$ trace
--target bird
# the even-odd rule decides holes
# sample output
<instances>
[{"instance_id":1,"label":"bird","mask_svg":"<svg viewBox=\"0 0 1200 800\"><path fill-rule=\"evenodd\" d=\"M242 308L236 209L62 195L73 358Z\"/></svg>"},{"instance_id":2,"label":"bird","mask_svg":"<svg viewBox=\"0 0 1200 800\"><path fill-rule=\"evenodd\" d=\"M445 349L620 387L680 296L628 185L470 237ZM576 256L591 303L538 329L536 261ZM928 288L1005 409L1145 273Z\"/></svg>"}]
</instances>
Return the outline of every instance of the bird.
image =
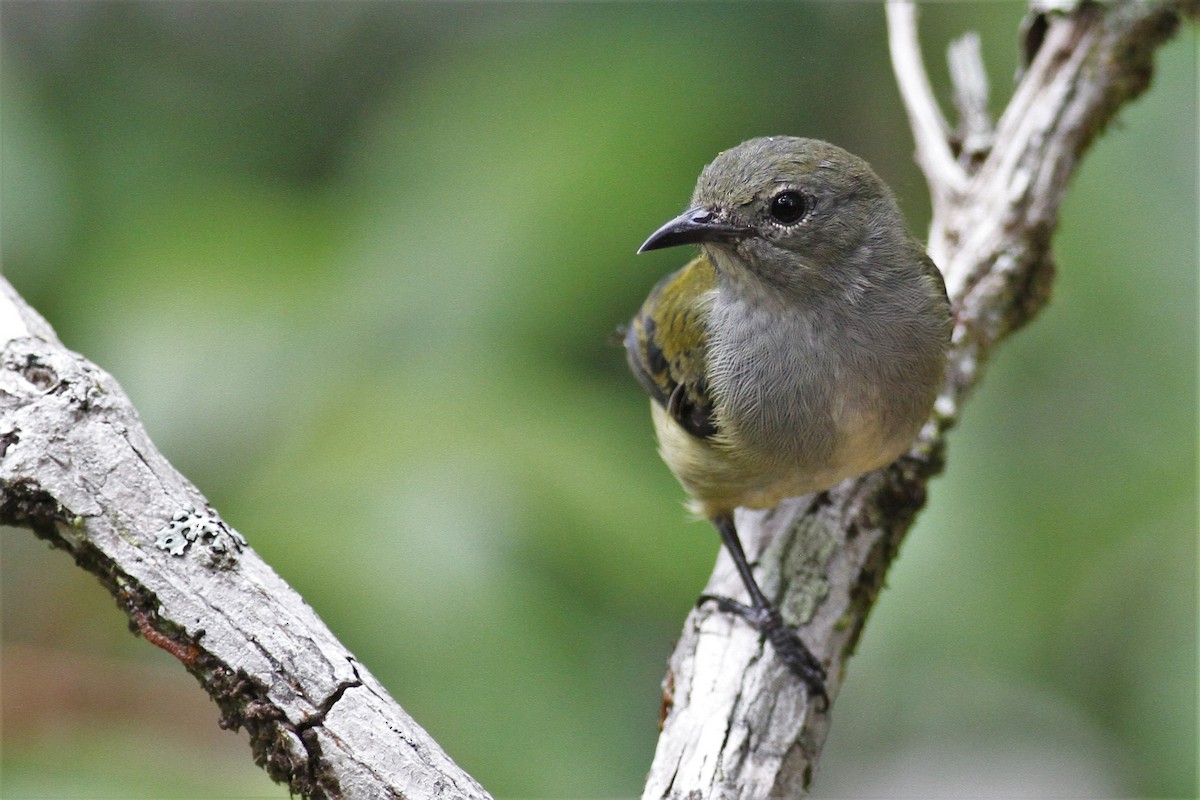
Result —
<instances>
[{"instance_id":1,"label":"bird","mask_svg":"<svg viewBox=\"0 0 1200 800\"><path fill-rule=\"evenodd\" d=\"M648 394L660 455L688 494L690 511L712 522L739 573L750 602L706 595L699 598L745 620L763 635L786 666L808 686L809 695L827 708L826 670L759 587L737 531L734 508L768 509L786 498L826 491L844 480L888 465L906 451L927 419L943 381L951 327L950 307L942 274L909 231L893 193L864 160L835 145L813 138L774 136L751 139L721 153L702 170L686 210L654 231L637 252L698 244L699 254L657 283L624 331L623 342L630 371Z\"/></svg>"}]
</instances>

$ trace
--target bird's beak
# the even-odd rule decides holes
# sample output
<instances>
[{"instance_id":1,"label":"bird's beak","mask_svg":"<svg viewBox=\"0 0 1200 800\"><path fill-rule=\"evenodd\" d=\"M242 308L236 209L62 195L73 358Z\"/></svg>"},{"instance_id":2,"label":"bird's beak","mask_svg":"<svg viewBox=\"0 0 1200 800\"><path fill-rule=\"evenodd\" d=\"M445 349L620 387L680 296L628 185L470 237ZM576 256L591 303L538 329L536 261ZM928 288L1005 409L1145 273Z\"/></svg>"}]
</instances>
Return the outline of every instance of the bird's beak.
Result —
<instances>
[{"instance_id":1,"label":"bird's beak","mask_svg":"<svg viewBox=\"0 0 1200 800\"><path fill-rule=\"evenodd\" d=\"M718 221L718 215L708 208L696 207L687 211L666 223L651 235L636 252L642 253L652 250L687 244L707 242L729 242L743 237L748 232L745 228Z\"/></svg>"}]
</instances>

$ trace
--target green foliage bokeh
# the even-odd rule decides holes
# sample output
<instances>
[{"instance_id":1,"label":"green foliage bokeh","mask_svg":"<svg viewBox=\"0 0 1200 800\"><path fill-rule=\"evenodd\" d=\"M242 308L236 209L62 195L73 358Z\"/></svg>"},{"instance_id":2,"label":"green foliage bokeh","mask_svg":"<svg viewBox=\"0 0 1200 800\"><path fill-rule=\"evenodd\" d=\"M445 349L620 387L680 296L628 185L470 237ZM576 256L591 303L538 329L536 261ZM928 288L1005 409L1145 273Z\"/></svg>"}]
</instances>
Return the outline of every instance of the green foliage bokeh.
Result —
<instances>
[{"instance_id":1,"label":"green foliage bokeh","mask_svg":"<svg viewBox=\"0 0 1200 800\"><path fill-rule=\"evenodd\" d=\"M897 191L916 231L928 224L927 198L888 63L882 9L872 4L45 3L5 1L0 44L0 239L4 273L71 346L113 373L132 397L156 443L466 769L500 798L636 796L654 746L660 677L681 621L710 569L717 538L683 514L681 492L655 455L645 403L608 336L684 253L633 254L641 239L684 205L698 170L719 150L755 135L786 133L827 138L869 159ZM1196 33L1188 28L1162 52L1155 85L1089 153L1068 197L1055 250L1060 276L1045 314L1001 349L950 441L948 470L902 553L847 676L817 793L920 796L952 784L1061 794L1189 796L1196 791L1197 336ZM281 797L171 657L121 633L122 618L92 580L23 532L3 532L4 797ZM1019 4L928 5L921 20L936 84L947 97L940 53L953 35L979 29L999 111L1013 80ZM197 704L175 714L154 711L154 701Z\"/></svg>"}]
</instances>

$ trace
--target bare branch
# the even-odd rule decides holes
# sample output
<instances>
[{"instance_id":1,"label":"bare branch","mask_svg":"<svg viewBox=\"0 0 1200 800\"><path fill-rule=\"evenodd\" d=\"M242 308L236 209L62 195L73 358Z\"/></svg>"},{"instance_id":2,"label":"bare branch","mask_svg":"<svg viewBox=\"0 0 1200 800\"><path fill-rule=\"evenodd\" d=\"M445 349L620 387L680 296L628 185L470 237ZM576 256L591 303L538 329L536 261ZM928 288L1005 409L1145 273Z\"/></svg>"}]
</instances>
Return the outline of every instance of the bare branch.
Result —
<instances>
[{"instance_id":1,"label":"bare branch","mask_svg":"<svg viewBox=\"0 0 1200 800\"><path fill-rule=\"evenodd\" d=\"M956 161L948 141L950 129L934 96L921 54L917 32L915 4L906 0L889 0L886 6L892 64L916 143L917 160L928 176L936 176L936 190L933 201L936 208L966 186L966 174ZM935 185L931 180L931 190Z\"/></svg>"},{"instance_id":2,"label":"bare branch","mask_svg":"<svg viewBox=\"0 0 1200 800\"><path fill-rule=\"evenodd\" d=\"M221 708L223 728L247 728L256 760L274 778L305 797L488 798L488 794L453 762L323 624L310 607L262 561L152 445L126 395L111 376L62 345L47 324L0 277L0 330L4 341L0 359L0 523L28 527L54 545L69 551L80 566L97 575L144 638L179 658Z\"/></svg>"},{"instance_id":3,"label":"bare branch","mask_svg":"<svg viewBox=\"0 0 1200 800\"><path fill-rule=\"evenodd\" d=\"M988 110L988 87L986 74L982 60L980 39L977 33L969 32L951 43L948 49L948 59L951 78L954 86L954 98L960 121L957 137L960 142L960 149L969 161L984 158L991 147L994 137L994 130Z\"/></svg>"},{"instance_id":4,"label":"bare branch","mask_svg":"<svg viewBox=\"0 0 1200 800\"><path fill-rule=\"evenodd\" d=\"M998 343L1038 311L1048 295L1053 274L1048 250L1067 183L1084 149L1123 104L1148 86L1154 50L1175 32L1186 3L1130 1L1107 4L1083 3L1065 13L1046 13L1025 26L1032 60L996 128L994 144L975 153L970 172L955 160L949 128L936 105L920 56L912 4L892 1L887 7L893 63L917 144L917 158L929 182L935 212L927 250L945 274L956 312L948 378L931 420L910 452L891 467L850 481L825 494L788 501L770 513L740 515L737 526L767 594L775 598L814 654L829 666L829 695L836 699L844 669L898 547L924 501L928 480L941 469L945 434L957 417L959 405L982 376L982 367ZM690 613L664 682L665 721L643 798L795 798L811 784L830 718L804 705L793 678L749 628L703 607ZM970 74L979 64L968 43L954 60L961 103L974 110L986 105L986 92ZM730 564L722 552L706 593L729 595L740 590ZM978 119L963 130L983 130Z\"/></svg>"}]
</instances>

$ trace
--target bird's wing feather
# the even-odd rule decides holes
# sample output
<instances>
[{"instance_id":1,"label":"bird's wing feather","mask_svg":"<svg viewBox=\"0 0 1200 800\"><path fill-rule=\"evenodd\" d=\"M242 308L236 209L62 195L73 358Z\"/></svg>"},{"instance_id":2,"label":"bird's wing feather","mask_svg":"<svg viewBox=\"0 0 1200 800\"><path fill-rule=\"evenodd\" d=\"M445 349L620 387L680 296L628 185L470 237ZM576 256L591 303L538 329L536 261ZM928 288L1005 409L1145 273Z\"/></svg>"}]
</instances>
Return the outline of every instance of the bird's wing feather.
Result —
<instances>
[{"instance_id":1,"label":"bird's wing feather","mask_svg":"<svg viewBox=\"0 0 1200 800\"><path fill-rule=\"evenodd\" d=\"M708 439L717 433L716 419L706 379L707 321L710 296L716 285L715 271L707 258L699 256L677 271L664 278L652 291L626 330L624 343L631 371L654 400L664 407L676 422L694 436Z\"/></svg>"}]
</instances>

